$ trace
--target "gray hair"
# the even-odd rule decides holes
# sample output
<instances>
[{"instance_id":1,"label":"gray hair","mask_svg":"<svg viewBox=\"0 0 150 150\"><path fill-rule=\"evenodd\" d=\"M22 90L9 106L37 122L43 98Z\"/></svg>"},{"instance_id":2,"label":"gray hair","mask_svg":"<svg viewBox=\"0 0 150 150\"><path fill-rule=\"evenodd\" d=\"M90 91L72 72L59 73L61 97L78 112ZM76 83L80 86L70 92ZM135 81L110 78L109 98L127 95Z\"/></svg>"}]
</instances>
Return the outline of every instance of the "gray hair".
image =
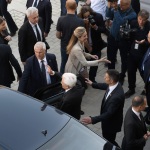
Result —
<instances>
[{"instance_id":1,"label":"gray hair","mask_svg":"<svg viewBox=\"0 0 150 150\"><path fill-rule=\"evenodd\" d=\"M28 17L37 12L38 14L38 9L35 7L29 7L26 11L26 16Z\"/></svg>"},{"instance_id":2,"label":"gray hair","mask_svg":"<svg viewBox=\"0 0 150 150\"><path fill-rule=\"evenodd\" d=\"M149 17L149 12L143 9L138 13L138 17L139 16L147 20Z\"/></svg>"},{"instance_id":3,"label":"gray hair","mask_svg":"<svg viewBox=\"0 0 150 150\"><path fill-rule=\"evenodd\" d=\"M75 74L71 73L64 73L62 76L62 77L64 80L63 79L64 83L65 84L67 85L71 88L75 86L77 82L77 76Z\"/></svg>"},{"instance_id":4,"label":"gray hair","mask_svg":"<svg viewBox=\"0 0 150 150\"><path fill-rule=\"evenodd\" d=\"M34 46L34 50L36 47L40 47L44 50L46 50L46 46L44 42L38 41L40 42L37 42Z\"/></svg>"}]
</instances>

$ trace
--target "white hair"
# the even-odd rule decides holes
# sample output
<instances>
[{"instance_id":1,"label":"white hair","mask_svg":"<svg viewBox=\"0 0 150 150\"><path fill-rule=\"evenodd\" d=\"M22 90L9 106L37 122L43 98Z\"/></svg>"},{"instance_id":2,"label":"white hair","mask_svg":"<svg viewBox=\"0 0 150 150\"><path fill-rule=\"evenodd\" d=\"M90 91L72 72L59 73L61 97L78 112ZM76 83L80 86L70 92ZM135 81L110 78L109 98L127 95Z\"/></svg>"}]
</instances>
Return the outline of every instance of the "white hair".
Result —
<instances>
[{"instance_id":1,"label":"white hair","mask_svg":"<svg viewBox=\"0 0 150 150\"><path fill-rule=\"evenodd\" d=\"M64 73L62 76L64 83L65 84L69 86L71 88L75 86L77 82L77 76L75 74L71 73Z\"/></svg>"},{"instance_id":2,"label":"white hair","mask_svg":"<svg viewBox=\"0 0 150 150\"><path fill-rule=\"evenodd\" d=\"M26 16L28 17L35 13L36 11L38 14L38 9L35 7L29 7L26 11Z\"/></svg>"},{"instance_id":3,"label":"white hair","mask_svg":"<svg viewBox=\"0 0 150 150\"><path fill-rule=\"evenodd\" d=\"M34 49L38 47L42 47L43 50L46 50L46 46L44 42L38 41L40 42L38 42L34 45Z\"/></svg>"}]
</instances>

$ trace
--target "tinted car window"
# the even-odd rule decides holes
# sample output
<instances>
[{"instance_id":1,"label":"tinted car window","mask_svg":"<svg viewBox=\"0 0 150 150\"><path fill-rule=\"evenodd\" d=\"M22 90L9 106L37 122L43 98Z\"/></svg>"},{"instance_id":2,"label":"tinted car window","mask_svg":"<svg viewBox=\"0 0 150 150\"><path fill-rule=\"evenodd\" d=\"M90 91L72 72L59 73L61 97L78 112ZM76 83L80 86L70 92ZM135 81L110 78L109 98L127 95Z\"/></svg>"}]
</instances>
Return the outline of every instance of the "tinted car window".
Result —
<instances>
[{"instance_id":1,"label":"tinted car window","mask_svg":"<svg viewBox=\"0 0 150 150\"><path fill-rule=\"evenodd\" d=\"M37 150L97 150L101 149L102 150L106 141L90 130L84 126L73 119L71 119L65 127L54 137L48 142L40 148Z\"/></svg>"}]
</instances>

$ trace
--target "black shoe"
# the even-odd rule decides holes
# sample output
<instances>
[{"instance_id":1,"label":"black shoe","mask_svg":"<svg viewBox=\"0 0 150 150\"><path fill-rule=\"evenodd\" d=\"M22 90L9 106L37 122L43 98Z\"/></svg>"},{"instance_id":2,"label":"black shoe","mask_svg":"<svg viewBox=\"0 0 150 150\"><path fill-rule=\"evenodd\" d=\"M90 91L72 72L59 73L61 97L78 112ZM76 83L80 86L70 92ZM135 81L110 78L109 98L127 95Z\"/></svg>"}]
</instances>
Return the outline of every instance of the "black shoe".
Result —
<instances>
[{"instance_id":1,"label":"black shoe","mask_svg":"<svg viewBox=\"0 0 150 150\"><path fill-rule=\"evenodd\" d=\"M16 32L12 33L10 33L11 38L12 37L15 36Z\"/></svg>"},{"instance_id":2,"label":"black shoe","mask_svg":"<svg viewBox=\"0 0 150 150\"><path fill-rule=\"evenodd\" d=\"M80 110L80 115L84 115L84 111Z\"/></svg>"},{"instance_id":3,"label":"black shoe","mask_svg":"<svg viewBox=\"0 0 150 150\"><path fill-rule=\"evenodd\" d=\"M146 91L144 89L141 93L141 95L145 95L144 96L146 95Z\"/></svg>"},{"instance_id":4,"label":"black shoe","mask_svg":"<svg viewBox=\"0 0 150 150\"><path fill-rule=\"evenodd\" d=\"M133 95L135 92L135 90L129 90L125 93L125 97L126 99Z\"/></svg>"}]
</instances>

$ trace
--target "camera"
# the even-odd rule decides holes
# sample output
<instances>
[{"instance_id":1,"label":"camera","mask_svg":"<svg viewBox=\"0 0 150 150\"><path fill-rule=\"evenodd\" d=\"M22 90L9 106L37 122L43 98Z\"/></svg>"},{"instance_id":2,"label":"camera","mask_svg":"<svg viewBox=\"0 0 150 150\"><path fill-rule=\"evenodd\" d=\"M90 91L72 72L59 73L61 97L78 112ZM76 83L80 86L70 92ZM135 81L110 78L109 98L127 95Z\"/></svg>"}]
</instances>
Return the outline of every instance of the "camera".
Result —
<instances>
[{"instance_id":1,"label":"camera","mask_svg":"<svg viewBox=\"0 0 150 150\"><path fill-rule=\"evenodd\" d=\"M131 35L131 33L136 32L136 29L131 29L130 24L128 22L127 20L125 24L120 26L120 34L121 38L126 39L126 40L130 39Z\"/></svg>"},{"instance_id":2,"label":"camera","mask_svg":"<svg viewBox=\"0 0 150 150\"><path fill-rule=\"evenodd\" d=\"M96 23L95 19L94 21L94 16L92 15L91 14L88 18L89 22L91 25L95 25Z\"/></svg>"}]
</instances>

